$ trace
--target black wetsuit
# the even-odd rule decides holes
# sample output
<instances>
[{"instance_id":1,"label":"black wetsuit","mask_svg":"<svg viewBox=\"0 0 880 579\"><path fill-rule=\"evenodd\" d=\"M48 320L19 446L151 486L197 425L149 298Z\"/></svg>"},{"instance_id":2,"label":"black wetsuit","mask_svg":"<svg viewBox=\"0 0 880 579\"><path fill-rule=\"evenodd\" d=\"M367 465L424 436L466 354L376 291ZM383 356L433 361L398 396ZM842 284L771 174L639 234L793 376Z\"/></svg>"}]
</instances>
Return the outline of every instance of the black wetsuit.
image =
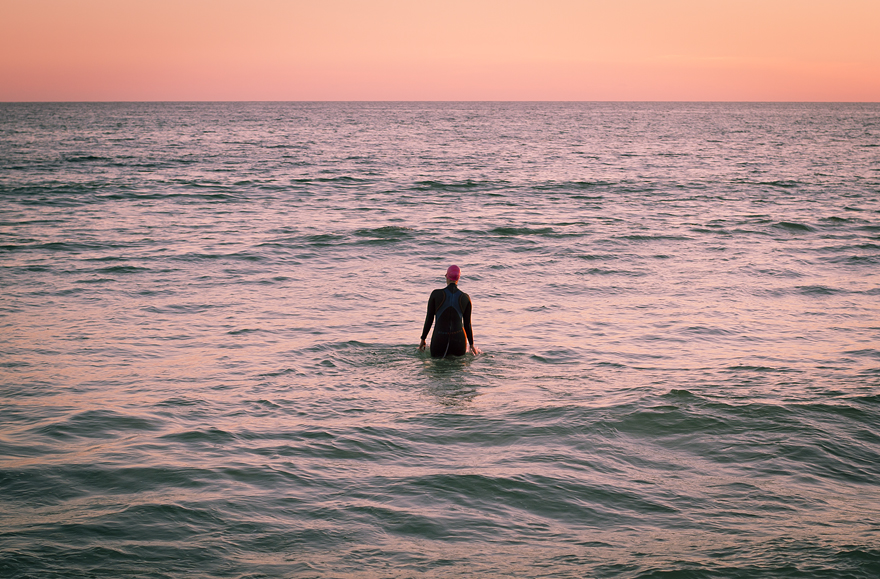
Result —
<instances>
[{"instance_id":1,"label":"black wetsuit","mask_svg":"<svg viewBox=\"0 0 880 579\"><path fill-rule=\"evenodd\" d=\"M423 332L420 339L424 340L436 319L436 323L430 346L431 357L445 357L451 355L459 356L467 353L468 343L473 344L474 340L471 324L472 305L469 296L458 289L456 283L449 283L446 288L434 290L429 298Z\"/></svg>"}]
</instances>

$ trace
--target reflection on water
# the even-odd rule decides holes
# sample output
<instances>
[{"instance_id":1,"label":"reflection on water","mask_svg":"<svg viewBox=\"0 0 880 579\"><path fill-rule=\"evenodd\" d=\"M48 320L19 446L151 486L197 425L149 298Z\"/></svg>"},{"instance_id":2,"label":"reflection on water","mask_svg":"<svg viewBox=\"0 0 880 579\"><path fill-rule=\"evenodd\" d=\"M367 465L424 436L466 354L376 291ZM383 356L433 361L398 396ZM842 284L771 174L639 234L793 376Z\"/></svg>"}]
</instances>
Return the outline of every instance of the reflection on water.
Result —
<instances>
[{"instance_id":1,"label":"reflection on water","mask_svg":"<svg viewBox=\"0 0 880 579\"><path fill-rule=\"evenodd\" d=\"M489 576L494 577L879 577L880 381L880 210L876 129L880 106L867 104L603 103L132 103L128 104L0 104L0 434L0 576L14 578L109 575L182 577L323 577ZM428 296L451 262L462 266L461 288L473 297L475 338L484 355L436 360L416 350Z\"/></svg>"},{"instance_id":2,"label":"reflection on water","mask_svg":"<svg viewBox=\"0 0 880 579\"><path fill-rule=\"evenodd\" d=\"M466 407L479 395L478 384L470 369L472 364L479 361L479 357L475 360L474 356L470 354L463 356L448 357L439 359L431 358L429 352L420 352L419 356L423 363L422 373L426 378L425 391L434 397L442 405L452 407Z\"/></svg>"}]
</instances>

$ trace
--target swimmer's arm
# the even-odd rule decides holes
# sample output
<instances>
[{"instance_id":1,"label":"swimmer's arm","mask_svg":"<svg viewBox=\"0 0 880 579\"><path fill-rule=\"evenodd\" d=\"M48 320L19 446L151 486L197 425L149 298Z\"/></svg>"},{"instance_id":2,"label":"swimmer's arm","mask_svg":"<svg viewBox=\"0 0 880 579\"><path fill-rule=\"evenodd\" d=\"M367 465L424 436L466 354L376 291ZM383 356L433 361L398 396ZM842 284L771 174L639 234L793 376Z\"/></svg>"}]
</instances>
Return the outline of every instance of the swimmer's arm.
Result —
<instances>
[{"instance_id":1,"label":"swimmer's arm","mask_svg":"<svg viewBox=\"0 0 880 579\"><path fill-rule=\"evenodd\" d=\"M470 350L475 356L480 354L481 350L474 345L474 337L471 323L472 305L468 297L468 301L464 309L463 313L464 329L470 346Z\"/></svg>"},{"instance_id":2,"label":"swimmer's arm","mask_svg":"<svg viewBox=\"0 0 880 579\"><path fill-rule=\"evenodd\" d=\"M427 346L426 342L426 338L431 328L435 316L434 293L432 292L427 305L427 311L419 346L418 349L423 352Z\"/></svg>"}]
</instances>

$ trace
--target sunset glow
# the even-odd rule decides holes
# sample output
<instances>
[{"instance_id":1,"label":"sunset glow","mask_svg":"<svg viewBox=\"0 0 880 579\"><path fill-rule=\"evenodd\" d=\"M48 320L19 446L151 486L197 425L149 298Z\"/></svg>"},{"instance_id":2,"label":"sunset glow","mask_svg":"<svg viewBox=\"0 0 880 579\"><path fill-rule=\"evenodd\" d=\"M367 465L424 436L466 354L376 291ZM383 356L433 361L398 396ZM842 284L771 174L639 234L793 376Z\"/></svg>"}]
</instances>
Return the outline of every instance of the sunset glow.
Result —
<instances>
[{"instance_id":1,"label":"sunset glow","mask_svg":"<svg viewBox=\"0 0 880 579\"><path fill-rule=\"evenodd\" d=\"M626 0L614 2L568 0L374 1L196 0L5 0L0 7L0 101L235 100L703 100L764 101L880 101L880 55L875 34L880 25L880 4L874 0L745 0L710 2L691 0Z\"/></svg>"}]
</instances>

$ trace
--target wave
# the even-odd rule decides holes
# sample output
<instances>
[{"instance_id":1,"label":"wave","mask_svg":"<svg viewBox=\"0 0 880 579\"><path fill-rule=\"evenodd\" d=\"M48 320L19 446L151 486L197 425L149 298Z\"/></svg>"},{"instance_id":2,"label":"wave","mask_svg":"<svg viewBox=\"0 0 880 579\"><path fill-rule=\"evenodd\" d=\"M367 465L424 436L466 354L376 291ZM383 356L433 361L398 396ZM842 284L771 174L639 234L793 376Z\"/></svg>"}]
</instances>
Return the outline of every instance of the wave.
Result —
<instances>
[{"instance_id":1,"label":"wave","mask_svg":"<svg viewBox=\"0 0 880 579\"><path fill-rule=\"evenodd\" d=\"M696 233L711 234L716 235L729 236L733 233L722 228L704 228L700 227L698 228L691 228L690 231Z\"/></svg>"},{"instance_id":2,"label":"wave","mask_svg":"<svg viewBox=\"0 0 880 579\"><path fill-rule=\"evenodd\" d=\"M574 272L578 275L618 276L631 277L643 277L650 274L645 271L621 270L598 268L590 268L590 269Z\"/></svg>"},{"instance_id":3,"label":"wave","mask_svg":"<svg viewBox=\"0 0 880 579\"><path fill-rule=\"evenodd\" d=\"M363 185L372 182L368 179L355 177L345 175L330 177L304 177L291 179L291 182L299 184L333 184L347 186Z\"/></svg>"},{"instance_id":4,"label":"wave","mask_svg":"<svg viewBox=\"0 0 880 579\"><path fill-rule=\"evenodd\" d=\"M844 293L848 293L846 291L822 285L811 285L809 286L796 286L796 288L802 295L834 295Z\"/></svg>"},{"instance_id":5,"label":"wave","mask_svg":"<svg viewBox=\"0 0 880 579\"><path fill-rule=\"evenodd\" d=\"M530 235L545 236L550 236L555 234L555 233L552 227L533 228L525 227L497 227L489 231L489 233L505 237L532 236Z\"/></svg>"},{"instance_id":6,"label":"wave","mask_svg":"<svg viewBox=\"0 0 880 579\"><path fill-rule=\"evenodd\" d=\"M173 442L184 443L188 445L197 444L204 444L211 445L232 442L238 439L238 436L231 432L216 428L206 428L204 429L180 431L162 435L160 439Z\"/></svg>"},{"instance_id":7,"label":"wave","mask_svg":"<svg viewBox=\"0 0 880 579\"><path fill-rule=\"evenodd\" d=\"M61 421L41 426L36 429L35 434L56 439L74 437L99 438L105 438L118 436L127 431L154 431L160 429L161 423L154 419L148 419L142 416L129 415L109 410L87 410L73 415Z\"/></svg>"},{"instance_id":8,"label":"wave","mask_svg":"<svg viewBox=\"0 0 880 579\"><path fill-rule=\"evenodd\" d=\"M880 360L880 350L872 348L865 348L865 349L845 351L844 354L848 355L871 358Z\"/></svg>"},{"instance_id":9,"label":"wave","mask_svg":"<svg viewBox=\"0 0 880 579\"><path fill-rule=\"evenodd\" d=\"M139 273L147 272L152 271L148 268L128 265L119 265L117 266L113 266L102 268L95 270L96 272L101 273L120 273L122 274Z\"/></svg>"},{"instance_id":10,"label":"wave","mask_svg":"<svg viewBox=\"0 0 880 579\"><path fill-rule=\"evenodd\" d=\"M477 189L491 190L501 188L509 184L505 182L472 180L473 179L465 179L467 180L446 182L433 180L415 181L413 189L421 191L433 191L454 192L469 191Z\"/></svg>"},{"instance_id":11,"label":"wave","mask_svg":"<svg viewBox=\"0 0 880 579\"><path fill-rule=\"evenodd\" d=\"M801 223L795 222L784 221L773 224L773 228L791 232L813 232L816 230L814 228L808 225Z\"/></svg>"},{"instance_id":12,"label":"wave","mask_svg":"<svg viewBox=\"0 0 880 579\"><path fill-rule=\"evenodd\" d=\"M243 201L237 192L222 192L218 191L212 192L172 191L132 191L130 192L116 192L108 194L103 194L95 196L95 201L116 201L131 200L135 201L154 200L170 200L193 201L226 202L235 203ZM213 189L228 189L224 186L214 186Z\"/></svg>"},{"instance_id":13,"label":"wave","mask_svg":"<svg viewBox=\"0 0 880 579\"><path fill-rule=\"evenodd\" d=\"M347 239L347 236L330 233L324 233L320 234L315 234L306 236L303 238L306 243L320 247L334 245Z\"/></svg>"},{"instance_id":14,"label":"wave","mask_svg":"<svg viewBox=\"0 0 880 579\"><path fill-rule=\"evenodd\" d=\"M80 155L74 155L66 156L62 157L63 161L70 163L99 162L103 162L115 160L114 158L86 154Z\"/></svg>"},{"instance_id":15,"label":"wave","mask_svg":"<svg viewBox=\"0 0 880 579\"><path fill-rule=\"evenodd\" d=\"M670 235L627 235L615 237L612 239L631 241L646 241L650 242L655 241L688 241L694 239L688 236Z\"/></svg>"},{"instance_id":16,"label":"wave","mask_svg":"<svg viewBox=\"0 0 880 579\"><path fill-rule=\"evenodd\" d=\"M231 330L225 333L228 335L232 335L235 336L242 335L258 333L266 331L259 328L240 328L242 329Z\"/></svg>"},{"instance_id":17,"label":"wave","mask_svg":"<svg viewBox=\"0 0 880 579\"><path fill-rule=\"evenodd\" d=\"M35 185L30 186L10 187L2 193L15 198L17 203L28 206L66 207L73 206L84 206L119 201L171 200L192 201L238 202L242 201L238 193L231 188L221 184L200 184L196 181L176 182L176 186L182 185L197 189L213 189L213 192L177 190L173 191L161 190L150 191L120 183L101 182Z\"/></svg>"},{"instance_id":18,"label":"wave","mask_svg":"<svg viewBox=\"0 0 880 579\"><path fill-rule=\"evenodd\" d=\"M612 188L619 184L619 182L601 180L591 181L576 180L574 181L550 181L532 184L530 188L537 191L578 191L589 190L599 188ZM585 198L600 200L603 196L587 197Z\"/></svg>"},{"instance_id":19,"label":"wave","mask_svg":"<svg viewBox=\"0 0 880 579\"><path fill-rule=\"evenodd\" d=\"M822 247L817 249L817 251L825 253L839 253L850 252L854 250L876 251L880 249L880 244L870 243L855 243L849 244Z\"/></svg>"},{"instance_id":20,"label":"wave","mask_svg":"<svg viewBox=\"0 0 880 579\"><path fill-rule=\"evenodd\" d=\"M827 224L831 226L838 226L849 225L857 223L864 223L864 220L860 219L850 218L845 218L834 216L821 218L818 220L823 223Z\"/></svg>"},{"instance_id":21,"label":"wave","mask_svg":"<svg viewBox=\"0 0 880 579\"><path fill-rule=\"evenodd\" d=\"M221 305L200 303L180 303L178 304L168 304L160 306L148 306L142 309L146 312L157 314L168 314L183 315L183 316L201 313L217 308L223 307Z\"/></svg>"},{"instance_id":22,"label":"wave","mask_svg":"<svg viewBox=\"0 0 880 579\"><path fill-rule=\"evenodd\" d=\"M77 253L89 251L105 250L110 249L121 249L127 246L114 243L102 244L79 242L48 242L46 243L36 243L21 245L10 245L4 247L10 251L41 251L54 252Z\"/></svg>"},{"instance_id":23,"label":"wave","mask_svg":"<svg viewBox=\"0 0 880 579\"><path fill-rule=\"evenodd\" d=\"M383 226L378 228L366 229L362 229L355 231L355 235L362 237L369 237L387 240L399 240L413 236L414 228L403 226Z\"/></svg>"},{"instance_id":24,"label":"wave","mask_svg":"<svg viewBox=\"0 0 880 579\"><path fill-rule=\"evenodd\" d=\"M768 366L740 365L726 367L728 371L739 371L762 372L791 372L791 369L787 368L780 368Z\"/></svg>"},{"instance_id":25,"label":"wave","mask_svg":"<svg viewBox=\"0 0 880 579\"><path fill-rule=\"evenodd\" d=\"M870 256L840 256L830 258L826 261L829 263L835 263L853 266L873 265L879 263L880 263L880 256L876 257Z\"/></svg>"},{"instance_id":26,"label":"wave","mask_svg":"<svg viewBox=\"0 0 880 579\"><path fill-rule=\"evenodd\" d=\"M246 251L223 254L216 253L189 253L176 255L169 258L176 261L191 262L203 261L207 260L211 261L216 260L227 260L253 262L259 262L267 260L267 257L259 254Z\"/></svg>"},{"instance_id":27,"label":"wave","mask_svg":"<svg viewBox=\"0 0 880 579\"><path fill-rule=\"evenodd\" d=\"M789 189L798 187L803 184L799 182L794 180L773 180L775 181L762 182L758 182L755 184L764 185L768 185L776 187Z\"/></svg>"},{"instance_id":28,"label":"wave","mask_svg":"<svg viewBox=\"0 0 880 579\"><path fill-rule=\"evenodd\" d=\"M280 238L260 243L255 247L264 248L274 248L295 249L314 248L343 247L353 245L376 245L393 244L402 241L415 238L417 234L416 228L405 226L381 226L374 228L366 228L354 230L349 233L320 233Z\"/></svg>"},{"instance_id":29,"label":"wave","mask_svg":"<svg viewBox=\"0 0 880 579\"><path fill-rule=\"evenodd\" d=\"M616 254L574 254L573 257L589 261L606 260L615 260L620 258L620 256Z\"/></svg>"},{"instance_id":30,"label":"wave","mask_svg":"<svg viewBox=\"0 0 880 579\"><path fill-rule=\"evenodd\" d=\"M785 189L793 189L805 185L798 181L785 179L766 181L755 181L743 179L736 179L732 182L747 185L768 186Z\"/></svg>"}]
</instances>

